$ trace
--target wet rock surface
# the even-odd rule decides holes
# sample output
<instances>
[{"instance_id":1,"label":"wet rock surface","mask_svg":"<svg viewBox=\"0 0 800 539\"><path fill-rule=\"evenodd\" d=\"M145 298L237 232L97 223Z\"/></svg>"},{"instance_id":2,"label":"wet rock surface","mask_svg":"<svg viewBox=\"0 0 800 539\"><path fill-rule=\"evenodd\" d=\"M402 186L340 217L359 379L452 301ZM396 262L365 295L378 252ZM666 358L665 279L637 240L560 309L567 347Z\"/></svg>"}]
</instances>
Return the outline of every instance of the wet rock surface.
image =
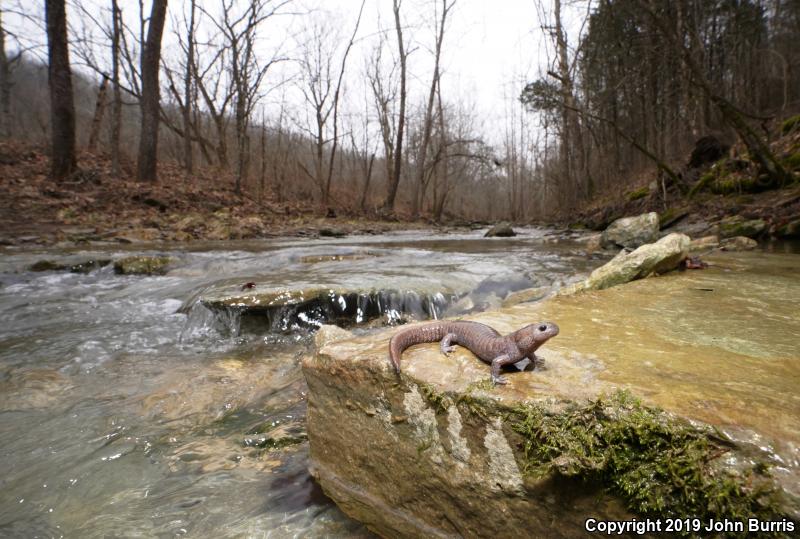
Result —
<instances>
[{"instance_id":1,"label":"wet rock surface","mask_svg":"<svg viewBox=\"0 0 800 539\"><path fill-rule=\"evenodd\" d=\"M740 253L709 256L709 270L677 273L620 286L487 313L474 317L505 334L535 320L554 320L562 332L536 352L547 361L543 371L509 373L509 385L495 388L488 383L489 367L462 348L445 358L434 343L416 346L404 352L401 376L392 372L387 358L390 330L361 338L320 330L317 354L302 363L309 390L308 426L311 470L324 489L345 512L384 536L520 536L581 537L586 516L621 519L639 515L685 515L720 518L746 514L775 519L800 517L800 463L796 457L800 436L796 421L800 408L794 392L800 379L800 352L796 345L800 325L795 298L800 296L800 283L793 256ZM688 468L676 473L667 470L679 462ZM710 294L715 298L713 310L706 307Z\"/></svg>"}]
</instances>

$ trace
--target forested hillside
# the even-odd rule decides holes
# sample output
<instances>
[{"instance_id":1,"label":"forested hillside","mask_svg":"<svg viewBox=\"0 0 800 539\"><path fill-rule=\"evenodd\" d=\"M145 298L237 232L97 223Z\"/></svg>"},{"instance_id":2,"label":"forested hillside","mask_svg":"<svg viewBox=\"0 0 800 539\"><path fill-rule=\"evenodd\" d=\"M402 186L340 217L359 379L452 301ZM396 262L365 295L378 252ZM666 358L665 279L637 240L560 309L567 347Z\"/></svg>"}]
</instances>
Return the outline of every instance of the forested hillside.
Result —
<instances>
[{"instance_id":1,"label":"forested hillside","mask_svg":"<svg viewBox=\"0 0 800 539\"><path fill-rule=\"evenodd\" d=\"M447 33L463 6L454 0L441 0L377 7L357 2L357 9L334 11L275 0L200 2L49 2L42 6L10 1L0 13L0 89L3 136L32 144L65 165L50 169L51 178L69 185L71 175L88 171L113 184L115 178L156 183L165 162L182 168L188 185L193 177L214 177L218 187L259 204L300 205L323 215L330 213L439 221L456 220L572 221L586 209L632 197L649 197L649 206L663 208L700 192L739 193L787 187L797 183L798 150L793 128L781 129L800 109L800 4L793 0L698 1L613 0L587 2L539 1L529 28L544 46L528 56L540 59L536 71L521 72L505 110L490 120L479 117L455 79L447 79L447 59L458 54L458 36ZM65 84L47 85L65 69L72 73L69 93ZM57 8L65 18L64 39L58 39ZM89 152L90 161L73 160L75 151ZM70 148L68 133L75 131L77 148ZM376 28L364 27L372 9ZM693 149L703 159L690 163ZM97 159L108 164L90 171ZM152 24L162 19L167 32ZM709 175L709 166L725 160ZM487 85L509 83L485 79Z\"/></svg>"}]
</instances>

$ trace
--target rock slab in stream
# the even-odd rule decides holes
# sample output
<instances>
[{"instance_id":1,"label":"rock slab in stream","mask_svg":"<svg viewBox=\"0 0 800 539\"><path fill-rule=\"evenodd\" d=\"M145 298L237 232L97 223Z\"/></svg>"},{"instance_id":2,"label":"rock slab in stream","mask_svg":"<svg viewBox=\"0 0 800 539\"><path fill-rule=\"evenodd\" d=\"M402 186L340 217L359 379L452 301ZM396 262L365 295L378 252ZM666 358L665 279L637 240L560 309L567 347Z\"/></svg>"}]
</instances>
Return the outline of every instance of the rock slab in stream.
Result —
<instances>
[{"instance_id":1,"label":"rock slab in stream","mask_svg":"<svg viewBox=\"0 0 800 539\"><path fill-rule=\"evenodd\" d=\"M310 472L343 511L383 537L585 537L584 519L629 520L656 498L663 506L663 514L690 514L706 518L704 505L730 486L729 481L754 481L749 486L770 485L769 480L723 463L722 452L734 463L730 442L711 429L646 406L626 393L600 395L608 387L592 377L592 365L549 349L542 351L549 367L543 372L521 372L510 376L510 386L494 389L487 381L489 367L461 350L448 357L441 356L435 344L405 352L403 374L398 377L389 366L387 355L389 331L376 336L353 337L324 326L317 335L317 353L303 361L303 372L308 384L308 432L310 443ZM739 509L773 518L776 514L760 507L761 499L743 488L719 514ZM676 457L684 468L671 478L669 472ZM644 439L660 440L653 448L641 449ZM632 489L626 501L624 489Z\"/></svg>"},{"instance_id":2,"label":"rock slab in stream","mask_svg":"<svg viewBox=\"0 0 800 539\"><path fill-rule=\"evenodd\" d=\"M619 519L630 518L630 514L594 486L580 484L573 479L548 476L536 480L524 477L519 463L520 441L503 421L504 409L490 404L485 418L472 415L464 401L442 400L428 384L404 376L401 381L388 366L386 333L379 340L377 348L363 339L353 344L352 338L324 327L317 334L318 353L303 362L303 371L309 387L308 424L311 452L309 469L325 491L343 511L383 537L519 536L580 537L585 515ZM463 396L469 397L468 385L485 387L488 370L472 364L465 377L451 381L450 388L460 387ZM458 365L445 376L457 375Z\"/></svg>"},{"instance_id":3,"label":"rock slab in stream","mask_svg":"<svg viewBox=\"0 0 800 539\"><path fill-rule=\"evenodd\" d=\"M690 249L691 241L689 237L683 234L674 233L666 236L654 243L643 245L629 253L622 251L613 259L606 264L594 270L586 280L564 288L558 293L565 295L585 290L600 290L645 277L651 274L658 274L667 272L677 268L680 262L687 257Z\"/></svg>"},{"instance_id":4,"label":"rock slab in stream","mask_svg":"<svg viewBox=\"0 0 800 539\"><path fill-rule=\"evenodd\" d=\"M660 227L659 217L655 211L637 216L620 218L611 223L602 234L601 240L601 244L605 249L614 246L628 248L636 248L644 244L650 243L654 241L658 238Z\"/></svg>"}]
</instances>

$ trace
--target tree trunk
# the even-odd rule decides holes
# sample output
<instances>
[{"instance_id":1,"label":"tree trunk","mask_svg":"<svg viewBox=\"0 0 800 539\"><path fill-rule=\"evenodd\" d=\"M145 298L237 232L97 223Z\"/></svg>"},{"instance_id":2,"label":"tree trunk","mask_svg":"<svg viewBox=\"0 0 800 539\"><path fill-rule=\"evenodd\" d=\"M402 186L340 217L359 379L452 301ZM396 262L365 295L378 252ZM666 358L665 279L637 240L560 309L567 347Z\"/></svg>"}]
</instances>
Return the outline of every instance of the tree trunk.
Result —
<instances>
[{"instance_id":1,"label":"tree trunk","mask_svg":"<svg viewBox=\"0 0 800 539\"><path fill-rule=\"evenodd\" d=\"M393 0L393 8L397 35L400 66L400 102L396 138L396 142L394 150L394 163L392 169L392 175L388 180L388 188L387 197L382 208L386 211L393 212L401 174L403 154L402 150L404 133L406 98L406 54L403 41L403 37L400 16L400 0Z\"/></svg>"},{"instance_id":2,"label":"tree trunk","mask_svg":"<svg viewBox=\"0 0 800 539\"><path fill-rule=\"evenodd\" d=\"M112 0L112 17L113 21L112 40L112 71L113 93L111 132L110 140L111 150L112 173L115 177L119 177L120 173L120 145L122 105L121 90L119 76L120 39L121 25L120 21L121 15L117 0Z\"/></svg>"},{"instance_id":3,"label":"tree trunk","mask_svg":"<svg viewBox=\"0 0 800 539\"><path fill-rule=\"evenodd\" d=\"M373 152L370 157L367 169L366 174L364 185L361 195L359 203L359 207L362 212L366 211L366 203L371 179L374 160L376 155Z\"/></svg>"},{"instance_id":4,"label":"tree trunk","mask_svg":"<svg viewBox=\"0 0 800 539\"><path fill-rule=\"evenodd\" d=\"M2 22L2 10L0 10L0 137L10 137L10 115L11 75L11 65L12 61L7 56L5 45L5 31ZM18 58L20 53L15 56Z\"/></svg>"},{"instance_id":5,"label":"tree trunk","mask_svg":"<svg viewBox=\"0 0 800 539\"><path fill-rule=\"evenodd\" d=\"M75 148L75 115L68 47L65 0L46 0L46 23L48 40L49 80L51 110L52 149L51 162L51 177L55 179L63 179L73 173L77 166Z\"/></svg>"},{"instance_id":6,"label":"tree trunk","mask_svg":"<svg viewBox=\"0 0 800 539\"><path fill-rule=\"evenodd\" d=\"M87 146L87 150L90 152L94 152L96 148L103 116L104 116L106 104L106 96L108 85L108 77L104 75L101 85L98 92L94 114L91 125L90 134Z\"/></svg>"},{"instance_id":7,"label":"tree trunk","mask_svg":"<svg viewBox=\"0 0 800 539\"><path fill-rule=\"evenodd\" d=\"M423 188L423 183L425 172L425 165L428 147L432 129L433 117L433 110L436 91L439 76L439 68L442 45L446 19L447 14L452 5L448 6L446 0L442 0L442 14L439 29L436 37L434 70L429 92L424 121L422 138L417 161L417 166L415 178L412 212L414 217L418 217L422 205L422 199L424 195Z\"/></svg>"},{"instance_id":8,"label":"tree trunk","mask_svg":"<svg viewBox=\"0 0 800 539\"><path fill-rule=\"evenodd\" d=\"M192 89L194 58L194 33L196 4L196 0L191 0L190 7L190 19L188 28L187 45L187 53L186 68L184 76L184 105L183 114L184 136L183 145L184 161L184 165L186 176L189 177L193 174L193 155L191 135L192 114L192 110L194 102Z\"/></svg>"},{"instance_id":9,"label":"tree trunk","mask_svg":"<svg viewBox=\"0 0 800 539\"><path fill-rule=\"evenodd\" d=\"M137 180L141 182L155 182L157 178L157 155L159 120L159 75L161 42L167 11L167 0L153 0L146 41L143 48L141 63L142 94L140 102L141 110L141 124L137 171Z\"/></svg>"}]
</instances>

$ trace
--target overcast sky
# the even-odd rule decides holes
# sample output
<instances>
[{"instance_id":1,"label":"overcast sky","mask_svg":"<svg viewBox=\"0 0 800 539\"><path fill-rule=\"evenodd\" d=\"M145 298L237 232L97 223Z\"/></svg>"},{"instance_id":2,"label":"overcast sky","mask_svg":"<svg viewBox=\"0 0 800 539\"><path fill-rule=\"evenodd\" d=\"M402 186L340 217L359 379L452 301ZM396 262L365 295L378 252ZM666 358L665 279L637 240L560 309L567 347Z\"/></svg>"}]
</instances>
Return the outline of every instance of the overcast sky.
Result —
<instances>
[{"instance_id":1,"label":"overcast sky","mask_svg":"<svg viewBox=\"0 0 800 539\"><path fill-rule=\"evenodd\" d=\"M462 101L468 105L493 142L511 105L515 102L525 81L531 80L547 67L548 58L552 57L550 39L541 29L541 17L552 19L549 0L543 0L544 10L538 13L536 0L457 0L448 21L443 48L442 71L442 93L449 102ZM361 0L297 0L285 9L295 12L311 11L311 15L277 17L268 21L263 34L269 36L261 45L264 51L279 47L289 56L297 52L297 39L310 17L320 17L340 29L343 48L355 23ZM422 103L432 74L432 50L434 39L434 4L440 4L441 0L403 0L402 9L407 47L413 51L409 60L409 80L412 105ZM391 0L367 0L358 35L359 39L348 62L349 109L363 101L363 78L364 65L381 29L390 33L389 48L395 49ZM165 61L178 52L174 22L189 2L171 0L169 4L170 19L164 39ZM7 13L3 21L12 31L21 32L31 42L45 43L44 31ZM578 21L584 14L587 2L573 2L566 15L573 44L578 30ZM30 0L0 0L4 5L42 16L41 3ZM298 94L290 89L270 94L265 102L274 103L285 94L295 107L302 108ZM138 0L119 0L128 21L133 25L138 11ZM107 9L111 2L102 0L81 0L83 5L96 3L98 15ZM80 11L67 7L71 26L78 27ZM285 64L282 73L275 73L267 85L296 68ZM219 3L214 0L201 0L201 4L212 13Z\"/></svg>"}]
</instances>

